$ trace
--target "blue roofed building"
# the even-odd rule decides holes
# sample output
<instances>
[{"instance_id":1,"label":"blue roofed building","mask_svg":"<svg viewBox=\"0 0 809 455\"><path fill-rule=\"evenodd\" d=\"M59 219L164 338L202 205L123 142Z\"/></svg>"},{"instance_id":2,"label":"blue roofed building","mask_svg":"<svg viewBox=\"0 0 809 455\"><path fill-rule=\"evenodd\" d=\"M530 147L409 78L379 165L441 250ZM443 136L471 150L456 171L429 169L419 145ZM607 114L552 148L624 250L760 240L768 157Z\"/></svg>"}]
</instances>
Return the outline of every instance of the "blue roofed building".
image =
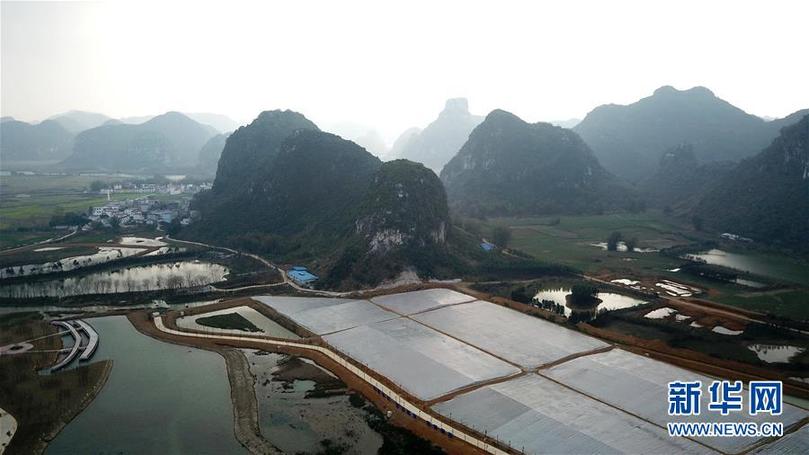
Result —
<instances>
[{"instance_id":1,"label":"blue roofed building","mask_svg":"<svg viewBox=\"0 0 809 455\"><path fill-rule=\"evenodd\" d=\"M485 251L492 251L494 248L495 250L495 245L486 241L484 241L480 243L480 247Z\"/></svg>"},{"instance_id":2,"label":"blue roofed building","mask_svg":"<svg viewBox=\"0 0 809 455\"><path fill-rule=\"evenodd\" d=\"M306 267L300 266L293 266L287 273L288 276L299 285L306 285L310 284L318 279L318 277L310 272Z\"/></svg>"}]
</instances>

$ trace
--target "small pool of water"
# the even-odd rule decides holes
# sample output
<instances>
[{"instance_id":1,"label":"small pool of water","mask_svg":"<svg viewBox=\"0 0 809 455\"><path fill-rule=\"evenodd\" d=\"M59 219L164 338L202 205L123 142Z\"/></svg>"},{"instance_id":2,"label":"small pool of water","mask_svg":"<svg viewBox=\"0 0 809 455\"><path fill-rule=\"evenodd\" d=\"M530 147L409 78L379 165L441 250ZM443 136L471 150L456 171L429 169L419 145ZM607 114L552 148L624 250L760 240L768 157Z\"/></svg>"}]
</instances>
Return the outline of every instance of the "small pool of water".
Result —
<instances>
[{"instance_id":1,"label":"small pool of water","mask_svg":"<svg viewBox=\"0 0 809 455\"><path fill-rule=\"evenodd\" d=\"M763 288L767 286L766 284L758 282L751 280L741 278L737 278L733 281L738 285L754 288Z\"/></svg>"},{"instance_id":2,"label":"small pool of water","mask_svg":"<svg viewBox=\"0 0 809 455\"><path fill-rule=\"evenodd\" d=\"M719 334L731 336L736 336L741 334L745 331L741 330L736 330L730 329L721 325L717 325L713 327L712 331Z\"/></svg>"},{"instance_id":3,"label":"small pool of water","mask_svg":"<svg viewBox=\"0 0 809 455\"><path fill-rule=\"evenodd\" d=\"M161 242L162 237L154 238L155 239L149 238L125 236L120 239L118 243L125 245L139 246L144 247L159 247L167 245L162 240Z\"/></svg>"},{"instance_id":4,"label":"small pool of water","mask_svg":"<svg viewBox=\"0 0 809 455\"><path fill-rule=\"evenodd\" d=\"M205 285L223 280L228 272L227 268L219 264L196 261L183 261L179 262L127 267L117 270L95 272L80 276L25 283L16 283L0 287L0 297L14 298L59 297L94 294L108 294L185 288Z\"/></svg>"},{"instance_id":5,"label":"small pool of water","mask_svg":"<svg viewBox=\"0 0 809 455\"><path fill-rule=\"evenodd\" d=\"M633 252L640 253L654 253L661 251L658 249L652 248L634 247ZM606 251L608 248L608 242L598 242L596 243L591 243L590 246L596 247ZM625 242L621 241L616 246L616 251L621 252L627 252L628 248Z\"/></svg>"},{"instance_id":6,"label":"small pool of water","mask_svg":"<svg viewBox=\"0 0 809 455\"><path fill-rule=\"evenodd\" d=\"M351 405L347 394L341 393L319 398L306 398L307 393L316 389L316 381L302 378L287 382L280 381L277 374L287 356L278 354L263 353L253 350L243 350L249 362L251 371L256 377L255 389L259 408L259 424L262 435L275 446L285 453L325 453L321 441L328 439L337 444L348 448L348 454L370 454L377 453L383 442L382 437L369 427L365 419L365 411ZM322 375L333 377L329 372L322 370Z\"/></svg>"},{"instance_id":7,"label":"small pool of water","mask_svg":"<svg viewBox=\"0 0 809 455\"><path fill-rule=\"evenodd\" d=\"M683 256L684 259L694 260L746 272L777 279L783 279L801 283L807 283L809 275L809 266L805 263L801 263L786 258L754 255L728 252L718 249L709 250Z\"/></svg>"},{"instance_id":8,"label":"small pool of water","mask_svg":"<svg viewBox=\"0 0 809 455\"><path fill-rule=\"evenodd\" d=\"M805 351L805 349L800 347L784 345L758 344L754 344L747 347L756 354L760 360L769 363L785 363L789 362L791 358Z\"/></svg>"},{"instance_id":9,"label":"small pool of water","mask_svg":"<svg viewBox=\"0 0 809 455\"><path fill-rule=\"evenodd\" d=\"M664 319L674 314L679 313L674 309L667 307L662 307L664 308L659 308L655 310L651 311L644 315L645 318L650 319Z\"/></svg>"},{"instance_id":10,"label":"small pool of water","mask_svg":"<svg viewBox=\"0 0 809 455\"><path fill-rule=\"evenodd\" d=\"M645 301L616 293L600 292L597 297L602 301L595 309L588 309L587 312L600 311L609 311L626 308L629 308L649 303ZM540 302L544 300L549 300L563 307L564 315L568 317L581 310L571 308L568 304L566 297L570 294L570 288L558 288L539 291L534 297L534 302Z\"/></svg>"}]
</instances>

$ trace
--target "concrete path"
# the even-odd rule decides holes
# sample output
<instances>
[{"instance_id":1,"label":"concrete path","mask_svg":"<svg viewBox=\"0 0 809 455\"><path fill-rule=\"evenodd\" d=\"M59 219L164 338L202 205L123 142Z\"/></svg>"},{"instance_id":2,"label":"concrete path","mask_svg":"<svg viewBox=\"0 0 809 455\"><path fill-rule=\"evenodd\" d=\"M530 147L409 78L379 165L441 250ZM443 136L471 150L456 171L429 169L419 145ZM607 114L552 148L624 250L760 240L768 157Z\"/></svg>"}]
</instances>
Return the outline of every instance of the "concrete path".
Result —
<instances>
[{"instance_id":1,"label":"concrete path","mask_svg":"<svg viewBox=\"0 0 809 455\"><path fill-rule=\"evenodd\" d=\"M17 429L17 421L11 414L0 408L0 454L4 453L15 433Z\"/></svg>"},{"instance_id":2,"label":"concrete path","mask_svg":"<svg viewBox=\"0 0 809 455\"><path fill-rule=\"evenodd\" d=\"M156 315L154 322L157 329L163 332L177 336L210 339L222 341L250 342L259 345L290 347L317 352L326 356L346 369L388 398L399 407L411 415L423 421L437 430L445 433L466 442L475 447L487 453L498 455L504 455L508 453L452 425L446 423L436 418L405 399L400 395L329 349L323 347L297 342L274 340L237 336L213 335L185 332L168 328L163 324L162 317Z\"/></svg>"}]
</instances>

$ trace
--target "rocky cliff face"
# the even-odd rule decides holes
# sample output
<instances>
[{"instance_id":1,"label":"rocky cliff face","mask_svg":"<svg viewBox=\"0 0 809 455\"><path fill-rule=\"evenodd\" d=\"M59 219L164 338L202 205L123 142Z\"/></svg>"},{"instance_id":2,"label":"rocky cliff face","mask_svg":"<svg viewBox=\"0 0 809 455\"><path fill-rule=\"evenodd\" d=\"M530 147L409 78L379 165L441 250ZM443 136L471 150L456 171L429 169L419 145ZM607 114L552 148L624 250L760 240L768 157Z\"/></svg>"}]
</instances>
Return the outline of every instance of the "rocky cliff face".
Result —
<instances>
[{"instance_id":1,"label":"rocky cliff face","mask_svg":"<svg viewBox=\"0 0 809 455\"><path fill-rule=\"evenodd\" d=\"M230 136L222 152L214 184L214 191L218 193L228 192L232 188L237 188L253 180L258 176L266 174L270 169L284 140L295 131L302 129L318 130L317 126L301 114L293 111L272 110L262 112L251 124L239 128Z\"/></svg>"},{"instance_id":2,"label":"rocky cliff face","mask_svg":"<svg viewBox=\"0 0 809 455\"><path fill-rule=\"evenodd\" d=\"M765 149L757 155L742 162L705 195L694 212L705 220L706 225L712 228L752 238L758 242L774 244L805 253L809 252L809 115L793 125L783 128L780 135Z\"/></svg>"},{"instance_id":3,"label":"rocky cliff face","mask_svg":"<svg viewBox=\"0 0 809 455\"><path fill-rule=\"evenodd\" d=\"M446 198L442 184L434 173L420 164L399 160L385 164L357 144L318 130L315 126L290 130L289 126L306 125L299 113L277 112L237 131L228 141L220 161L214 189L195 198L194 207L201 211L201 220L186 231L189 236L272 254L293 262L305 262L322 275L325 286L340 287L347 283L375 284L407 269L419 270L416 255L429 256L442 249L446 241L449 219ZM228 161L258 154L258 164L253 166L237 163L242 169Z\"/></svg>"},{"instance_id":4,"label":"rocky cliff face","mask_svg":"<svg viewBox=\"0 0 809 455\"><path fill-rule=\"evenodd\" d=\"M449 218L445 191L442 184L435 174L421 164L403 160L395 160L382 165L373 178L360 209L361 213L355 222L356 233L364 238L368 245L368 252L372 254L383 254L399 247L412 247L423 248L435 245L443 245L446 241Z\"/></svg>"}]
</instances>

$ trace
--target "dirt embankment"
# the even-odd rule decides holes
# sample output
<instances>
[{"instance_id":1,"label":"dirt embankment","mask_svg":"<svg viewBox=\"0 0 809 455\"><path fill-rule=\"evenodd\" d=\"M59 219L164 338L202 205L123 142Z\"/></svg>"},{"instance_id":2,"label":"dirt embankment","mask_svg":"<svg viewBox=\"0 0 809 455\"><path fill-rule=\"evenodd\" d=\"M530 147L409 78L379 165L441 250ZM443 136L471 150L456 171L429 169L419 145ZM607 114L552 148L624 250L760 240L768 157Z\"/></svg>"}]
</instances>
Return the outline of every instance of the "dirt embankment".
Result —
<instances>
[{"instance_id":1,"label":"dirt embankment","mask_svg":"<svg viewBox=\"0 0 809 455\"><path fill-rule=\"evenodd\" d=\"M345 383L348 388L358 392L370 402L385 415L390 411L391 415L387 422L406 429L414 434L427 440L439 446L450 454L482 454L483 452L456 438L451 438L432 428L427 423L412 417L397 409L396 405L378 393L367 383L325 355L306 349L286 347L275 347L271 349L267 344L255 345L247 341L240 341L230 340L226 345L234 347L255 349L287 354L309 359L334 374ZM138 330L147 335L159 340L189 346L217 351L225 345L209 339L193 338L170 334L159 331L149 319L147 312L133 312L128 315L129 319ZM402 391L399 392L411 402L424 405ZM163 323L168 322L171 318L166 318ZM385 384L391 387L396 387L391 384Z\"/></svg>"},{"instance_id":2,"label":"dirt embankment","mask_svg":"<svg viewBox=\"0 0 809 455\"><path fill-rule=\"evenodd\" d=\"M241 351L234 349L222 349L217 351L225 358L230 385L234 416L234 432L238 441L253 454L269 454L274 455L283 453L262 437L259 426L258 407L254 386L255 378L250 371L248 361Z\"/></svg>"}]
</instances>

